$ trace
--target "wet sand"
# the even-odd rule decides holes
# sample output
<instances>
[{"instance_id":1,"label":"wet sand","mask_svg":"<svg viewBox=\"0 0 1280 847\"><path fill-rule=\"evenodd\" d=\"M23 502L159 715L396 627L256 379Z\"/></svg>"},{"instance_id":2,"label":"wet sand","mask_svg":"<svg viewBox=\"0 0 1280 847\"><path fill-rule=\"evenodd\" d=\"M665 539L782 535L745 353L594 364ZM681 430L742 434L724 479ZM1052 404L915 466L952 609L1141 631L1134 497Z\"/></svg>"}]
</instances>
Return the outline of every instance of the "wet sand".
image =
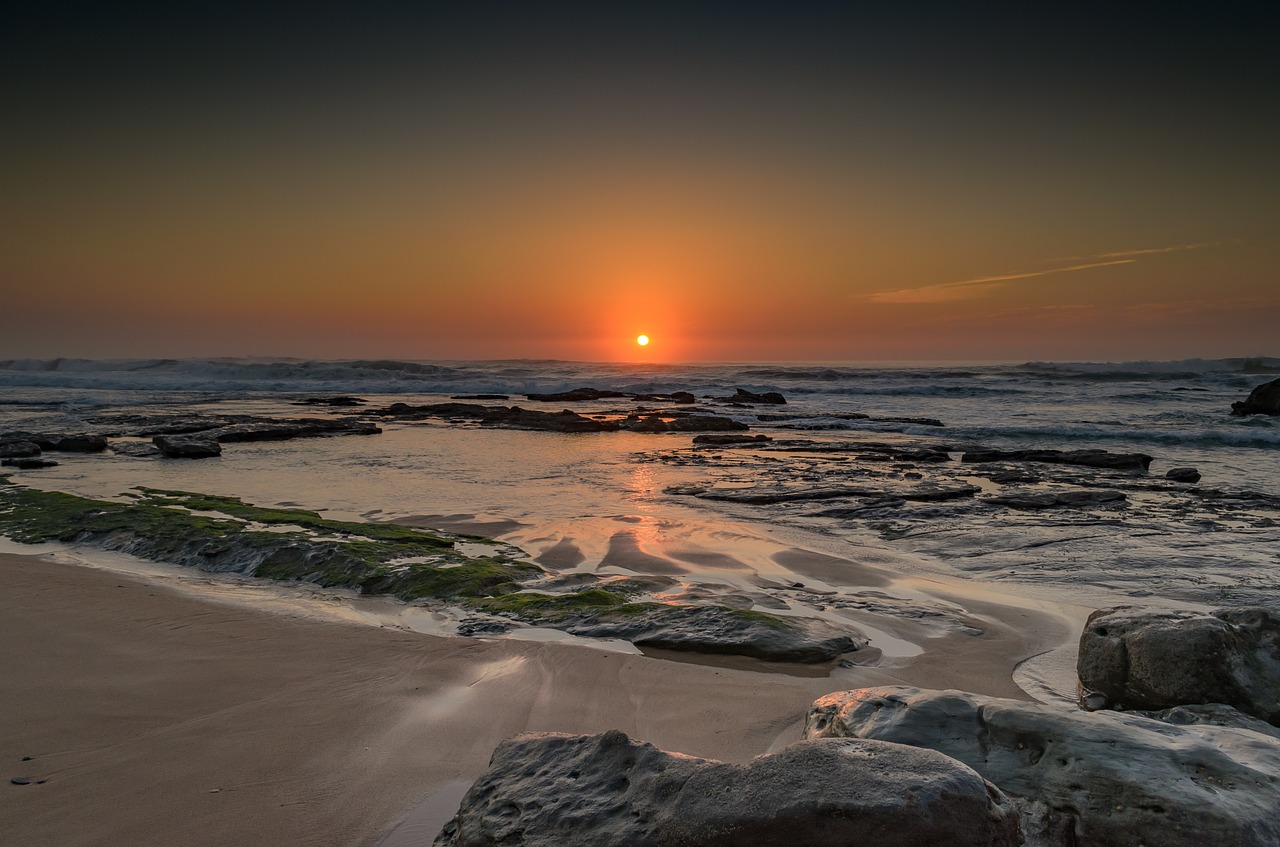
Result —
<instances>
[{"instance_id":1,"label":"wet sand","mask_svg":"<svg viewBox=\"0 0 1280 847\"><path fill-rule=\"evenodd\" d=\"M739 762L797 740L808 703L825 692L879 684L955 686L986 695L1024 696L1010 678L1018 661L1059 645L1072 634L1066 622L1052 614L963 598L976 630L928 639L926 653L892 667L854 667L815 677L708 662L672 661L555 643L447 638L252 608L133 575L0 553L0 710L6 717L0 725L0 829L12 843L66 847L85 845L381 844L407 815L426 844L464 786L482 772L496 743L526 729L592 733L615 728L669 750ZM30 777L31 785L10 785L11 777Z\"/></svg>"}]
</instances>

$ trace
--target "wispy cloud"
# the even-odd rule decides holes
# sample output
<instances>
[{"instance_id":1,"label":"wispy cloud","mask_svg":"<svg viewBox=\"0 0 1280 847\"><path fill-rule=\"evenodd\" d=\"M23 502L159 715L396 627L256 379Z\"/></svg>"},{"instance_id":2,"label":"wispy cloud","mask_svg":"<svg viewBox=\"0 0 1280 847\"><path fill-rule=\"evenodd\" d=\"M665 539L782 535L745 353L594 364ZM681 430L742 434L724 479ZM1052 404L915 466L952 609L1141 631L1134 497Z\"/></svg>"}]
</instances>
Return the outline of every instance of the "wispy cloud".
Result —
<instances>
[{"instance_id":1,"label":"wispy cloud","mask_svg":"<svg viewBox=\"0 0 1280 847\"><path fill-rule=\"evenodd\" d=\"M1137 259L1116 259L1109 261L1095 262L1035 271L1020 272L933 285L871 294L865 299L879 303L932 303L971 299L984 295L1013 281L1094 268L1135 263Z\"/></svg>"},{"instance_id":2,"label":"wispy cloud","mask_svg":"<svg viewBox=\"0 0 1280 847\"><path fill-rule=\"evenodd\" d=\"M1023 271L958 281L870 294L862 298L870 302L892 304L918 304L947 302L973 299L984 296L1015 281L1097 268L1136 263L1140 257L1220 246L1222 242L1202 242L1170 246L1107 252L1052 260L1059 263L1071 261L1075 264L1030 271Z\"/></svg>"}]
</instances>

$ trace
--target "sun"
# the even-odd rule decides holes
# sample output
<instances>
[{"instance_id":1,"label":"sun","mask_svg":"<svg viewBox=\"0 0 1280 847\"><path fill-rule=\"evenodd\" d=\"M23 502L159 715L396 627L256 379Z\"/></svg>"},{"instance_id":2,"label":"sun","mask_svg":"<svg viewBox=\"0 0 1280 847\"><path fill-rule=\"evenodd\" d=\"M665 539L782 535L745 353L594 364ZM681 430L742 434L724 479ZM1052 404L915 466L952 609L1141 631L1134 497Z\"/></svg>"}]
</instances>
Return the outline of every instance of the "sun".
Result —
<instances>
[{"instance_id":1,"label":"sun","mask_svg":"<svg viewBox=\"0 0 1280 847\"><path fill-rule=\"evenodd\" d=\"M648 345L650 340L648 336L643 334L636 337L636 342L638 345L643 347Z\"/></svg>"}]
</instances>

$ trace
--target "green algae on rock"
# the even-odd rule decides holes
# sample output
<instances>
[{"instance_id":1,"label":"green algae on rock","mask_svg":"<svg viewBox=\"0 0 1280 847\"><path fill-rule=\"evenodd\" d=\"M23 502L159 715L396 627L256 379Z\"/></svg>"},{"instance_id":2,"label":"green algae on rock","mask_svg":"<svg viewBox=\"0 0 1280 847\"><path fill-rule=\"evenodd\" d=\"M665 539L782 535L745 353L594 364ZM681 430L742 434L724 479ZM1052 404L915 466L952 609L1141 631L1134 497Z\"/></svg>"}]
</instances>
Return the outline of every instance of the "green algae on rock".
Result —
<instances>
[{"instance_id":1,"label":"green algae on rock","mask_svg":"<svg viewBox=\"0 0 1280 847\"><path fill-rule=\"evenodd\" d=\"M446 536L395 524L331 520L309 510L260 507L234 497L139 487L128 502L98 500L17 485L0 474L0 533L22 543L54 541L90 544L155 561L276 580L306 581L323 587L394 596L405 601L438 600L488 614L584 636L627 639L638 646L809 663L829 661L866 643L858 634L821 621L709 606L640 600L652 588L640 580L616 580L608 588L586 587L563 593L530 590L548 575L539 565L503 555L467 556L455 547L455 539L476 540L476 536Z\"/></svg>"}]
</instances>

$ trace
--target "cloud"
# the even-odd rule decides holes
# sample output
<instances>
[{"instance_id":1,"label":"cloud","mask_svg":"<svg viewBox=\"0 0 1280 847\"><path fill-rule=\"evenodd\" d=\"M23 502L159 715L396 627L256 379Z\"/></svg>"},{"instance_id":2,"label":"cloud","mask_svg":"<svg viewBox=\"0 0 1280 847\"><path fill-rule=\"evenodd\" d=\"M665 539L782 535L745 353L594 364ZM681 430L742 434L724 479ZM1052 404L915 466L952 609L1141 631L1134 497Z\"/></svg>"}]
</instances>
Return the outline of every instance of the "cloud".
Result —
<instances>
[{"instance_id":1,"label":"cloud","mask_svg":"<svg viewBox=\"0 0 1280 847\"><path fill-rule=\"evenodd\" d=\"M869 294L862 298L870 302L893 304L917 304L959 301L979 298L1014 281L1061 273L1134 263L1140 257L1221 246L1221 240L1151 248L1142 248L1055 259L1051 262L1079 262L1075 264L1034 271L1018 272L926 286Z\"/></svg>"},{"instance_id":2,"label":"cloud","mask_svg":"<svg viewBox=\"0 0 1280 847\"><path fill-rule=\"evenodd\" d=\"M875 293L866 297L870 302L903 304L908 303L933 303L972 299L982 296L1013 281L1094 268L1135 263L1137 259L1115 259L1110 261L1094 262L1036 271L1020 272L914 288Z\"/></svg>"},{"instance_id":3,"label":"cloud","mask_svg":"<svg viewBox=\"0 0 1280 847\"><path fill-rule=\"evenodd\" d=\"M1222 242L1205 242L1154 248L1146 248L1095 254L1089 258L1111 258L1160 254L1214 247L1220 246Z\"/></svg>"}]
</instances>

